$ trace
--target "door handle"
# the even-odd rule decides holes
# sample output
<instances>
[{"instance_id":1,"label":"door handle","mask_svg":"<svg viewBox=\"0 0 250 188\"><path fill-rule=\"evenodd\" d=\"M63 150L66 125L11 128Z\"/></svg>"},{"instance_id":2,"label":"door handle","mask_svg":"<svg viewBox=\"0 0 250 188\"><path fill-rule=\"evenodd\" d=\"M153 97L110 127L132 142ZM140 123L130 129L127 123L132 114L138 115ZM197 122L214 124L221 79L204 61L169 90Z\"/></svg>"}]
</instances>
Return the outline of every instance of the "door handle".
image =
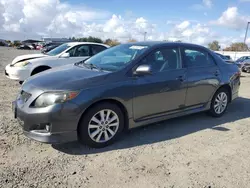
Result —
<instances>
[{"instance_id":1,"label":"door handle","mask_svg":"<svg viewBox=\"0 0 250 188\"><path fill-rule=\"evenodd\" d=\"M219 75L219 71L217 69L214 73L215 76L218 76Z\"/></svg>"},{"instance_id":2,"label":"door handle","mask_svg":"<svg viewBox=\"0 0 250 188\"><path fill-rule=\"evenodd\" d=\"M179 76L175 79L180 81L182 82L186 80L185 79L184 76Z\"/></svg>"}]
</instances>

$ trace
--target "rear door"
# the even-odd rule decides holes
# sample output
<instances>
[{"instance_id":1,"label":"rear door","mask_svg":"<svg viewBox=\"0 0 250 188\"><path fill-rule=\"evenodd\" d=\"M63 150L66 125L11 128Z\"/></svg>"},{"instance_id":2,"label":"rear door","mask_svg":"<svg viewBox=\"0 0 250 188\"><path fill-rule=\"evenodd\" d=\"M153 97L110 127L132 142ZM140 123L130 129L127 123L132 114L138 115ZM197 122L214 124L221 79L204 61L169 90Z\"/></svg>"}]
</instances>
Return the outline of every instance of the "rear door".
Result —
<instances>
[{"instance_id":1,"label":"rear door","mask_svg":"<svg viewBox=\"0 0 250 188\"><path fill-rule=\"evenodd\" d=\"M188 68L187 73L187 82L188 86L186 99L185 104L186 107L198 107L203 105L210 100L211 97L218 87L220 82L220 71L216 64L215 60L213 58L210 54L209 52L202 48L192 47L183 47L182 50L182 56L187 67Z\"/></svg>"}]
</instances>

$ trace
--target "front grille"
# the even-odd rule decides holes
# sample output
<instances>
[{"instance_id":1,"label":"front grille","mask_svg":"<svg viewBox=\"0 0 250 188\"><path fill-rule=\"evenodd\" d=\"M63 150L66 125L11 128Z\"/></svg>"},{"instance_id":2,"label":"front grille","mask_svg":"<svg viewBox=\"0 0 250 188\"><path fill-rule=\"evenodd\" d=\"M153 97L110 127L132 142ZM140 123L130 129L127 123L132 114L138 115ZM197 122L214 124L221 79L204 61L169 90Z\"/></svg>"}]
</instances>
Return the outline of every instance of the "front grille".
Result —
<instances>
[{"instance_id":1,"label":"front grille","mask_svg":"<svg viewBox=\"0 0 250 188\"><path fill-rule=\"evenodd\" d=\"M31 96L31 94L26 92L22 90L20 93L19 97L17 98L20 100L24 102L27 102L28 100Z\"/></svg>"}]
</instances>

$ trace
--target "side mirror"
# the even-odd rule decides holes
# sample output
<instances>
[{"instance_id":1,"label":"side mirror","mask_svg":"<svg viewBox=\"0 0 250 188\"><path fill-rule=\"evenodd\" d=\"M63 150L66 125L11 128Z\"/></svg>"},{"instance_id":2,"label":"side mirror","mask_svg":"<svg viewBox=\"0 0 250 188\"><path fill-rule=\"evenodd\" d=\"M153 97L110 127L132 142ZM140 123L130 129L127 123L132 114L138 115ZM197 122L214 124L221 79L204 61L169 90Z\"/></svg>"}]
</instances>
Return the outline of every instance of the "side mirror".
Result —
<instances>
[{"instance_id":1,"label":"side mirror","mask_svg":"<svg viewBox=\"0 0 250 188\"><path fill-rule=\"evenodd\" d=\"M62 58L69 58L70 56L70 54L69 53L65 53L60 56Z\"/></svg>"},{"instance_id":2,"label":"side mirror","mask_svg":"<svg viewBox=\"0 0 250 188\"><path fill-rule=\"evenodd\" d=\"M139 65L141 66L137 67L134 73L134 75L148 75L152 73L151 68L151 66L149 65Z\"/></svg>"}]
</instances>

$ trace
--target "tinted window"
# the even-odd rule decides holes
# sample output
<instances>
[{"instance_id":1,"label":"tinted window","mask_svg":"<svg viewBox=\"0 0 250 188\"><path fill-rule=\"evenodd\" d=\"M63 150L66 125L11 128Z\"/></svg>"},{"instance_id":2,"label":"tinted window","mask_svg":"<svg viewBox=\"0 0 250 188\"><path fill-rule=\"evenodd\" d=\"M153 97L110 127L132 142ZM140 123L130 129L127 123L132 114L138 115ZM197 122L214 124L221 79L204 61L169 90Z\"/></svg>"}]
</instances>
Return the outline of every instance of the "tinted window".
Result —
<instances>
[{"instance_id":1,"label":"tinted window","mask_svg":"<svg viewBox=\"0 0 250 188\"><path fill-rule=\"evenodd\" d=\"M108 48L105 47L100 45L99 45L92 45L92 54L94 55Z\"/></svg>"},{"instance_id":2,"label":"tinted window","mask_svg":"<svg viewBox=\"0 0 250 188\"><path fill-rule=\"evenodd\" d=\"M55 56L61 53L70 47L68 44L63 44L59 46L47 53L47 54L51 56Z\"/></svg>"},{"instance_id":3,"label":"tinted window","mask_svg":"<svg viewBox=\"0 0 250 188\"><path fill-rule=\"evenodd\" d=\"M149 54L147 57L142 60L141 64L144 64L151 65L152 71L155 72L161 72L169 70L173 70L176 69L181 68L180 64L179 53L178 48L161 48L163 49L159 49Z\"/></svg>"},{"instance_id":4,"label":"tinted window","mask_svg":"<svg viewBox=\"0 0 250 188\"><path fill-rule=\"evenodd\" d=\"M67 51L70 55L70 57L77 57L90 56L90 47L87 45L79 45L77 46L76 46Z\"/></svg>"},{"instance_id":5,"label":"tinted window","mask_svg":"<svg viewBox=\"0 0 250 188\"><path fill-rule=\"evenodd\" d=\"M208 52L202 50L196 49L186 49L188 48L184 49L185 60L188 67L201 67L213 65L215 64L213 59L212 58L208 53Z\"/></svg>"}]
</instances>

